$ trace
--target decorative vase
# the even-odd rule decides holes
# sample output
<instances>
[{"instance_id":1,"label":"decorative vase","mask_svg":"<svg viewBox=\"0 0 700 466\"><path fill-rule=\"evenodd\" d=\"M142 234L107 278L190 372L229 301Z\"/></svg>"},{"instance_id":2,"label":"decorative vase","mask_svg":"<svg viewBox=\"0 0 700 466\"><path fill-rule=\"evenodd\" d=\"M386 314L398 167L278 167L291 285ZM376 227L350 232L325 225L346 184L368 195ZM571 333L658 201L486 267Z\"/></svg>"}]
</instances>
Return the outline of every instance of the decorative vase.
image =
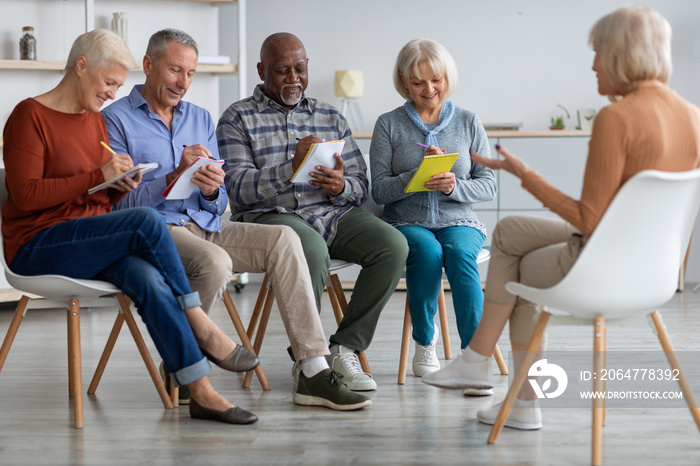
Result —
<instances>
[{"instance_id":1,"label":"decorative vase","mask_svg":"<svg viewBox=\"0 0 700 466\"><path fill-rule=\"evenodd\" d=\"M115 33L128 45L128 20L125 12L114 12L113 17L111 21L111 30Z\"/></svg>"}]
</instances>

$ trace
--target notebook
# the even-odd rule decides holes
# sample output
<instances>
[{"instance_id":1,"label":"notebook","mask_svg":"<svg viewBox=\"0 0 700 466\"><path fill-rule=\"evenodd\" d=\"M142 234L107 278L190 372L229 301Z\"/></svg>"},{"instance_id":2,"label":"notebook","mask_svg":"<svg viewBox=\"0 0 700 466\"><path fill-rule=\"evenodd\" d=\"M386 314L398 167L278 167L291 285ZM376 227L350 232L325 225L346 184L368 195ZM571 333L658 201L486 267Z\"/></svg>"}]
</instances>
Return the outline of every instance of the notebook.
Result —
<instances>
[{"instance_id":1,"label":"notebook","mask_svg":"<svg viewBox=\"0 0 700 466\"><path fill-rule=\"evenodd\" d=\"M186 199L190 197L197 187L191 180L193 177L195 172L201 167L211 164L217 164L221 167L225 161L221 160L213 159L206 157L198 157L195 161L190 164L187 168L176 177L164 191L162 195L167 199L170 200Z\"/></svg>"},{"instance_id":2,"label":"notebook","mask_svg":"<svg viewBox=\"0 0 700 466\"><path fill-rule=\"evenodd\" d=\"M149 163L147 164L140 164L127 171L100 184L93 187L88 190L88 194L92 194L100 190L107 188L111 184L123 178L136 175L139 172L146 173L158 167L158 163Z\"/></svg>"},{"instance_id":3,"label":"notebook","mask_svg":"<svg viewBox=\"0 0 700 466\"><path fill-rule=\"evenodd\" d=\"M343 139L338 141L316 143L312 144L304 159L291 178L291 181L295 183L304 183L314 179L309 176L309 172L316 171L315 167L319 165L333 169L337 163L334 157L335 152L341 155L345 142Z\"/></svg>"},{"instance_id":4,"label":"notebook","mask_svg":"<svg viewBox=\"0 0 700 466\"><path fill-rule=\"evenodd\" d=\"M450 171L458 157L458 153L430 155L424 157L420 165L403 192L408 192L433 191L424 186L426 182L430 180L436 174Z\"/></svg>"}]
</instances>

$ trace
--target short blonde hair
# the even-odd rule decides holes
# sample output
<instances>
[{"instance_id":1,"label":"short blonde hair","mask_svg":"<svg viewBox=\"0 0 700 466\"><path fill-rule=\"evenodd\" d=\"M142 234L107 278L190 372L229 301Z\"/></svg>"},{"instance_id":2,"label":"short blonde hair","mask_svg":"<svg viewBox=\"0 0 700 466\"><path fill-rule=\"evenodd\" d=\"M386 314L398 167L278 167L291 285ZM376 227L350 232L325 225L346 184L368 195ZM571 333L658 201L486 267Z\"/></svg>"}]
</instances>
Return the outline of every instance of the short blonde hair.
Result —
<instances>
[{"instance_id":1,"label":"short blonde hair","mask_svg":"<svg viewBox=\"0 0 700 466\"><path fill-rule=\"evenodd\" d=\"M591 30L588 43L598 52L603 71L612 83L627 84L640 80L657 79L665 84L669 79L672 71L671 54L671 27L666 19L656 11L640 5L634 5L620 8L598 20Z\"/></svg>"},{"instance_id":2,"label":"short blonde hair","mask_svg":"<svg viewBox=\"0 0 700 466\"><path fill-rule=\"evenodd\" d=\"M412 78L424 79L419 72L418 66L427 62L437 76L445 76L447 83L444 102L450 97L457 85L457 68L454 59L442 45L430 39L417 39L409 42L402 48L397 57L393 75L395 89L405 100L411 100L411 96L403 81L402 76L407 82Z\"/></svg>"},{"instance_id":3,"label":"short blonde hair","mask_svg":"<svg viewBox=\"0 0 700 466\"><path fill-rule=\"evenodd\" d=\"M121 65L128 69L135 68L135 62L128 47L119 36L112 32L104 29L96 29L81 35L73 42L67 61L65 71L67 72L73 70L79 57L84 56L87 60L88 66L96 68L104 67L108 63L112 63Z\"/></svg>"}]
</instances>

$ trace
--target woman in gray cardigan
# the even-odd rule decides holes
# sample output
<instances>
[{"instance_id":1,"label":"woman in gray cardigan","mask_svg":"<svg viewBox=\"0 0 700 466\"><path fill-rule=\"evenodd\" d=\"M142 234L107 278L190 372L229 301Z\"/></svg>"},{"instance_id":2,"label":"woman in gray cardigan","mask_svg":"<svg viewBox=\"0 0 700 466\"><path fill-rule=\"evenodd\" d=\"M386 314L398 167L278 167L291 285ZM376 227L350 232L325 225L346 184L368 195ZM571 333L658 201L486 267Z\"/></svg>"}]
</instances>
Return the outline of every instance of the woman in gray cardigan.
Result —
<instances>
[{"instance_id":1,"label":"woman in gray cardigan","mask_svg":"<svg viewBox=\"0 0 700 466\"><path fill-rule=\"evenodd\" d=\"M374 129L370 150L373 199L379 204L384 204L383 218L406 236L410 249L406 267L406 280L416 348L412 366L415 375L419 377L440 368L435 348L438 333L434 323L436 304L440 292L443 266L450 284L462 349L467 346L481 317L483 297L476 259L486 237L486 230L473 211L473 204L492 200L498 192L494 174L490 169L471 163L470 152L490 155L489 144L482 124L476 114L455 106L448 98L456 86L457 72L453 58L442 45L427 39L410 41L399 53L394 71L394 85L399 94L406 99L405 105L379 117ZM460 153L452 170L435 175L425 185L430 191L405 193L404 189L425 155Z\"/></svg>"}]
</instances>

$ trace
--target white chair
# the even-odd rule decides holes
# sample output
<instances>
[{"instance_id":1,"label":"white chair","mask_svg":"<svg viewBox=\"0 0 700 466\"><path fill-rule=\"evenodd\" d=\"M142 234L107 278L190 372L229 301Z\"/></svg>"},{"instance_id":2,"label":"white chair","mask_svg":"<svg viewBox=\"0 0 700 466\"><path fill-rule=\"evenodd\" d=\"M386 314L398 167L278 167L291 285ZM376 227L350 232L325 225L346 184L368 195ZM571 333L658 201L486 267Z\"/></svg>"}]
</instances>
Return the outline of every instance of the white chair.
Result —
<instances>
[{"instance_id":1,"label":"white chair","mask_svg":"<svg viewBox=\"0 0 700 466\"><path fill-rule=\"evenodd\" d=\"M20 325L24 316L29 309L67 309L68 330L67 334L68 348L69 397L73 397L74 424L76 428L83 428L82 370L81 363L80 319L80 307L111 307L120 310L116 322L108 341L109 351L105 350L88 393L94 393L122 324L126 321L140 353L165 407L172 408L172 404L132 314L129 308L129 300L113 285L104 281L75 279L59 275L24 276L12 272L6 262L2 245L2 235L0 231L0 259L8 283L14 288L24 293L19 302L0 351L0 371L1 371ZM0 169L0 210L7 200L4 169Z\"/></svg>"},{"instance_id":2,"label":"white chair","mask_svg":"<svg viewBox=\"0 0 700 466\"><path fill-rule=\"evenodd\" d=\"M594 326L593 371L600 374L605 362L606 339L605 322L646 315L650 316L652 323L672 368L678 370L680 387L696 424L700 430L700 411L668 337L657 308L670 300L676 291L679 270L689 242L700 201L700 170L673 173L648 170L634 176L618 192L571 270L560 282L551 288L539 289L512 282L507 284L508 291L532 302L546 306L548 310L543 312L530 342L522 365L518 370L489 436L488 443L495 443L532 363L548 322L563 319L566 324L585 324ZM592 464L599 465L602 459L602 430L605 414L604 399L594 399L593 404L592 433ZM593 391L605 392L604 382L598 377L593 383Z\"/></svg>"},{"instance_id":3,"label":"white chair","mask_svg":"<svg viewBox=\"0 0 700 466\"><path fill-rule=\"evenodd\" d=\"M409 302L407 293L405 304L405 309L400 354L399 368L397 384L404 385L406 378L408 361L409 349L411 338L412 318L411 318ZM441 284L441 288L437 303L440 328L443 344L445 359L449 360L453 357L451 350L444 289L444 272ZM499 347L496 344L493 354L501 375L508 375L508 369ZM486 263L490 258L490 247L484 247L480 251L477 257L477 264Z\"/></svg>"}]
</instances>

